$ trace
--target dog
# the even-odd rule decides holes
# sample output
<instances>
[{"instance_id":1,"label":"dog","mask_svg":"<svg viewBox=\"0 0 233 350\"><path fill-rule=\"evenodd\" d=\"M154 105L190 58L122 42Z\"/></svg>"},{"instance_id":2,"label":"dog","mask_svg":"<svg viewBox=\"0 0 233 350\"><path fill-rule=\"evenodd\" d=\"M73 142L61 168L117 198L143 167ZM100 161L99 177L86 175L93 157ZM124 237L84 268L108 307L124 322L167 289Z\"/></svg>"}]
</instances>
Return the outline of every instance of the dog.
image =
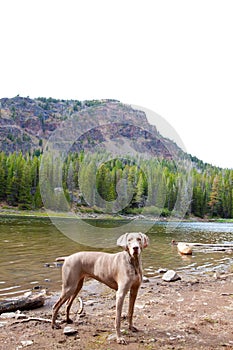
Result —
<instances>
[{"instance_id":1,"label":"dog","mask_svg":"<svg viewBox=\"0 0 233 350\"><path fill-rule=\"evenodd\" d=\"M132 321L133 317L134 306L138 291L142 281L141 251L148 246L149 240L146 234L140 233L126 233L117 239L117 245L123 247L124 251L114 254L99 252L79 252L63 258L59 258L56 260L64 260L64 264L62 268L62 292L60 297L53 307L52 324L52 328L60 328L56 323L56 319L59 309L67 301L66 312L66 323L73 323L69 316L70 309L72 304L82 287L85 277L91 277L105 284L116 291L116 313L115 324L117 343L122 344L127 344L125 340L121 335L120 330L121 315L124 299L128 291L130 292L128 314L129 329L134 332L138 331L133 325Z\"/></svg>"}]
</instances>

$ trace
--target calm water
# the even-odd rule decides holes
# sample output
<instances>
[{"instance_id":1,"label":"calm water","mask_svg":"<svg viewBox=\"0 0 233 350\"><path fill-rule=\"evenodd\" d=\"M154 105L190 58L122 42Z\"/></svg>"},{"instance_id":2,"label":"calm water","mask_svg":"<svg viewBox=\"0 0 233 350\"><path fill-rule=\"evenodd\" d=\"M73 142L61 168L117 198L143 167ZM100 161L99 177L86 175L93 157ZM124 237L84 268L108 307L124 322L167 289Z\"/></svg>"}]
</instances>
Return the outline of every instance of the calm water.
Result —
<instances>
[{"instance_id":1,"label":"calm water","mask_svg":"<svg viewBox=\"0 0 233 350\"><path fill-rule=\"evenodd\" d=\"M61 286L61 269L54 264L56 257L68 255L81 250L101 250L76 243L58 231L58 229L51 223L49 219L25 218L18 218L0 217L0 298L17 294L31 289L36 286L47 288L51 291L60 290ZM191 242L214 243L230 243L233 241L232 237L233 227L233 223L181 223L175 230L165 223L158 223L151 227L151 222L146 221L135 222L135 231L139 231L142 224L145 229L148 226L149 231L150 245L143 253L143 261L144 273L147 277L156 275L159 268L164 268L180 270L190 274L200 274L216 270L225 270L229 265L233 264L233 252L213 252L207 251L202 248L195 248L192 257L181 257L177 252L176 248L171 246L171 240ZM111 221L91 220L92 228L92 232L96 228L112 225ZM110 249L102 249L109 252L116 252L121 249L115 247ZM124 222L117 221L117 225L124 227ZM103 235L105 230L103 230L101 239L104 239ZM63 219L63 225L67 221Z\"/></svg>"}]
</instances>

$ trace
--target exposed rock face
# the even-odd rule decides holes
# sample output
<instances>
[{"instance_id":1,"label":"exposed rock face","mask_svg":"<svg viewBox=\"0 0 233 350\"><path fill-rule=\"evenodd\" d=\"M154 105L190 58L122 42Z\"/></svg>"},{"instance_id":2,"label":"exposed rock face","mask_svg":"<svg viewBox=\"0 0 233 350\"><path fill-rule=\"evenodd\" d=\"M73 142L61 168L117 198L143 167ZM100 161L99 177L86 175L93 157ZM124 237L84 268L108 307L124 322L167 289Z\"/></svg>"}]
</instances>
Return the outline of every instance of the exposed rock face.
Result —
<instances>
[{"instance_id":1,"label":"exposed rock face","mask_svg":"<svg viewBox=\"0 0 233 350\"><path fill-rule=\"evenodd\" d=\"M89 149L101 143L121 137L130 140L131 144L137 152L148 152L154 156L168 159L172 158L171 152L182 153L176 144L169 140L162 137L158 132L155 126L150 125L147 120L146 115L143 111L136 110L129 106L114 100L86 101L82 102L73 100L60 100L40 98L36 99L24 98L19 96L10 99L6 98L0 99L0 148L7 153L18 151L26 152L38 149L42 150L48 139L54 130L61 126L63 121L76 113L81 114L85 124L85 115L88 115L90 124L91 117L96 118L96 109L98 109L98 120L99 126L92 127L73 144L72 151L79 151L83 149ZM119 120L119 114L121 118L122 124ZM105 119L109 121L105 125Z\"/></svg>"}]
</instances>

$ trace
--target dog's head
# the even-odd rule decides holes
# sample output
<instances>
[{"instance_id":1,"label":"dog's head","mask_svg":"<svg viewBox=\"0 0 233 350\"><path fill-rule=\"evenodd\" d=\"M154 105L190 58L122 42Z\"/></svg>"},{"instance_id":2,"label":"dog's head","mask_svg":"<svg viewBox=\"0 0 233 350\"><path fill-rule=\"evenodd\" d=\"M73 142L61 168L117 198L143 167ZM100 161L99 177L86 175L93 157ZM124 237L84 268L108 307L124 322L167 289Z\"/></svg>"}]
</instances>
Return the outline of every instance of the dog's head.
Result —
<instances>
[{"instance_id":1,"label":"dog's head","mask_svg":"<svg viewBox=\"0 0 233 350\"><path fill-rule=\"evenodd\" d=\"M139 256L141 252L141 250L147 247L149 242L148 236L140 232L138 233L133 232L131 233L126 233L118 238L117 243L117 245L123 247L124 249L129 251L129 253L132 257Z\"/></svg>"}]
</instances>

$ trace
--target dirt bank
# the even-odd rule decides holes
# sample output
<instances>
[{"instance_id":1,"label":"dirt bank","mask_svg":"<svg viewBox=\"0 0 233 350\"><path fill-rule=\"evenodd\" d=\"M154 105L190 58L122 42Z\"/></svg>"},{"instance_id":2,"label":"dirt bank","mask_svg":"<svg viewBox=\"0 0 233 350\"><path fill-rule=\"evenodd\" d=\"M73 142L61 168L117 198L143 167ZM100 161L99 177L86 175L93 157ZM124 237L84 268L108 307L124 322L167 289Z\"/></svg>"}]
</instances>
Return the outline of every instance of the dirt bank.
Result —
<instances>
[{"instance_id":1,"label":"dirt bank","mask_svg":"<svg viewBox=\"0 0 233 350\"><path fill-rule=\"evenodd\" d=\"M88 350L93 349L103 350L124 349L134 350L141 349L233 349L233 274L226 273L219 276L214 275L193 277L181 275L182 279L175 282L165 282L160 278L155 278L146 283L142 284L135 308L134 323L139 329L138 333L128 333L126 320L122 319L122 329L128 342L128 346L118 345L114 338L115 293L108 288L93 281L88 281L85 288L81 293L84 303L84 314L80 317L75 315L79 307L78 301L74 303L72 316L76 322L71 326L78 330L75 336L67 336L63 334L64 323L61 330L52 330L50 324L37 321L23 323L14 319L8 320L0 320L8 322L0 329L0 349L14 350L24 348L26 344L21 341L31 341L26 348L30 350L54 349L84 349ZM46 304L43 308L27 312L28 316L51 318L51 307L59 294L53 294L47 299ZM128 297L125 302L124 315L126 314L128 302ZM62 308L60 317L64 317L64 308Z\"/></svg>"}]
</instances>

